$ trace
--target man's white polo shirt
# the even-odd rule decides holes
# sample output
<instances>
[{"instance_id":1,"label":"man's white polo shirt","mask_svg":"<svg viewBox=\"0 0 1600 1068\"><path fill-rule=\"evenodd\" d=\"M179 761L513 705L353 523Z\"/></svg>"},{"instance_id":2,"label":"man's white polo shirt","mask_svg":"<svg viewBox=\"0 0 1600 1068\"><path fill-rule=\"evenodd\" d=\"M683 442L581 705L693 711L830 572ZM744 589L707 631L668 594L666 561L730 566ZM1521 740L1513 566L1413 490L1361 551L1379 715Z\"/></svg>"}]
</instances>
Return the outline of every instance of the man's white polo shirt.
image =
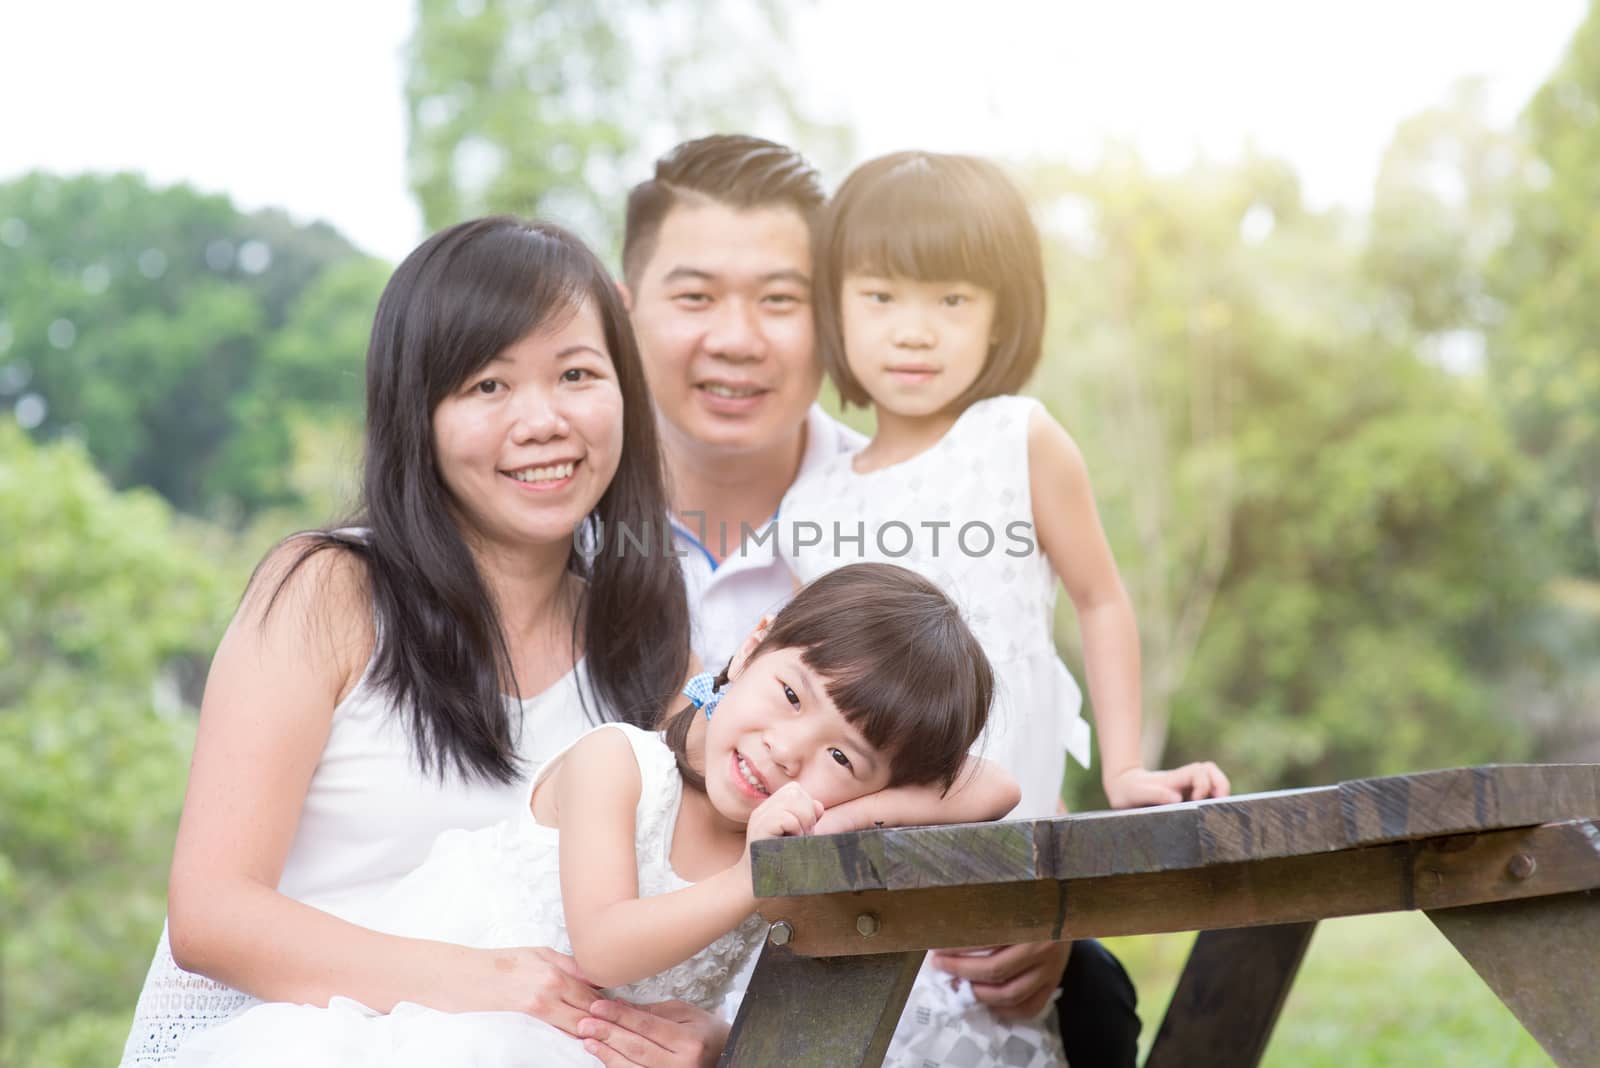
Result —
<instances>
[{"instance_id":1,"label":"man's white polo shirt","mask_svg":"<svg viewBox=\"0 0 1600 1068\"><path fill-rule=\"evenodd\" d=\"M686 584L691 621L691 646L706 671L720 672L764 614L775 613L792 596L794 585L790 570L777 553L776 515L744 545L738 545L740 531L696 530L692 516L685 522L671 516L671 525ZM867 442L863 436L833 419L814 403L806 417L806 443L796 480L839 453L859 450ZM706 545L718 546L719 537L724 537L729 549L720 565Z\"/></svg>"}]
</instances>

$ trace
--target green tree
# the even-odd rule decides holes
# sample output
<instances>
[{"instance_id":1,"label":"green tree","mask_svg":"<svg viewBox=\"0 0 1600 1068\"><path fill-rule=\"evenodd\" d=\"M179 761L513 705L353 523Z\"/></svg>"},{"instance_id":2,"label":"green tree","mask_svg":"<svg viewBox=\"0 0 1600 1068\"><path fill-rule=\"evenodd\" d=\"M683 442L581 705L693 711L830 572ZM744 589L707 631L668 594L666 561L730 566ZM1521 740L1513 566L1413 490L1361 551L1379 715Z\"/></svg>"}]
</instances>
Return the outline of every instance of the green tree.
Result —
<instances>
[{"instance_id":1,"label":"green tree","mask_svg":"<svg viewBox=\"0 0 1600 1068\"><path fill-rule=\"evenodd\" d=\"M78 444L35 445L8 419L0 422L0 528L20 534L0 540L0 725L0 1000L0 1063L43 1067L115 1063L164 914L164 888L193 730L177 672L183 663L210 653L241 578L215 561L232 559L226 540L174 515L163 500L144 489L115 494Z\"/></svg>"},{"instance_id":2,"label":"green tree","mask_svg":"<svg viewBox=\"0 0 1600 1068\"><path fill-rule=\"evenodd\" d=\"M1150 175L1131 156L1114 154L1096 171L1042 170L1033 182L1048 237L1053 284L1051 354L1036 386L1083 445L1114 547L1134 598L1145 654L1147 760L1211 757L1226 762L1241 787L1256 789L1525 753L1528 739L1497 703L1516 632L1540 585L1539 555L1516 553L1525 473L1476 376L1446 372L1431 355L1420 328L1391 322L1402 298L1372 273L1362 228L1341 214L1309 211L1288 168L1261 158L1166 178Z\"/></svg>"},{"instance_id":3,"label":"green tree","mask_svg":"<svg viewBox=\"0 0 1600 1068\"><path fill-rule=\"evenodd\" d=\"M301 296L314 286L327 267L355 259L355 251L326 225L296 226L276 211L242 215L225 199L180 187L154 189L133 175L58 177L38 172L0 186L0 398L10 406L24 396L35 437L79 437L116 486L151 486L182 510L234 519L285 498L280 472L289 454L285 401L350 404L349 390L325 393L329 374L319 370L300 383L272 367L272 333L290 327ZM353 352L321 349L328 366L343 369L364 350L364 341ZM294 356L300 372L319 363L302 352ZM371 301L351 311L370 320ZM359 297L345 282L344 297Z\"/></svg>"},{"instance_id":4,"label":"green tree","mask_svg":"<svg viewBox=\"0 0 1600 1068\"><path fill-rule=\"evenodd\" d=\"M781 5L769 0L752 5L726 0L652 0L644 4L604 0L419 0L407 85L410 179L428 227L436 228L479 214L501 211L548 217L569 224L604 250L617 237L624 190L647 174L651 158L678 140L719 130L743 129L803 141L826 162L837 162L848 139L840 129L805 121L779 71L786 26Z\"/></svg>"},{"instance_id":5,"label":"green tree","mask_svg":"<svg viewBox=\"0 0 1600 1068\"><path fill-rule=\"evenodd\" d=\"M1541 512L1560 531L1564 557L1574 577L1600 582L1600 301L1600 232L1595 225L1595 204L1600 202L1600 8L1592 7L1555 75L1538 91L1521 120L1535 163L1515 202L1513 234L1494 264L1491 285L1504 307L1503 325L1491 337L1490 360L1497 396L1509 417L1520 446L1541 465Z\"/></svg>"},{"instance_id":6,"label":"green tree","mask_svg":"<svg viewBox=\"0 0 1600 1068\"><path fill-rule=\"evenodd\" d=\"M1475 79L1459 83L1444 102L1402 122L1385 153L1376 182L1363 267L1376 288L1385 324L1391 331L1428 337L1448 360L1452 343L1462 353L1461 370L1476 370L1483 351L1483 331L1495 323L1501 311L1489 291L1487 268L1510 236L1513 198L1527 181L1529 161L1521 138L1513 131L1498 128L1488 120L1485 84Z\"/></svg>"}]
</instances>

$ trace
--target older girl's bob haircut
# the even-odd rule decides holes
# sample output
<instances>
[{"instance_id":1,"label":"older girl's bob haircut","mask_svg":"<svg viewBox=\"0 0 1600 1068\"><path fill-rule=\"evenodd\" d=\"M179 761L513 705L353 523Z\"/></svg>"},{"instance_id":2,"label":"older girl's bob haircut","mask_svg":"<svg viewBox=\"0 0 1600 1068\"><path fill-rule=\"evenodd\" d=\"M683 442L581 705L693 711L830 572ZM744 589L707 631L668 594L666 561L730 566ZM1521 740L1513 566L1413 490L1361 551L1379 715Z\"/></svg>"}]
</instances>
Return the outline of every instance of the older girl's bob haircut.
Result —
<instances>
[{"instance_id":1,"label":"older girl's bob haircut","mask_svg":"<svg viewBox=\"0 0 1600 1068\"><path fill-rule=\"evenodd\" d=\"M1020 191L996 164L971 156L908 151L886 155L861 165L845 181L825 208L815 234L814 299L819 354L846 405L868 405L871 399L849 369L844 350L840 301L845 277L852 274L907 278L927 282L968 282L992 290L997 297L993 343L981 373L951 407L957 411L987 397L1019 392L1034 371L1041 355L1046 299L1041 241Z\"/></svg>"},{"instance_id":2,"label":"older girl's bob haircut","mask_svg":"<svg viewBox=\"0 0 1600 1068\"><path fill-rule=\"evenodd\" d=\"M798 649L805 664L823 677L829 698L871 744L889 757L893 785L936 783L949 790L987 721L993 690L992 668L982 648L948 597L933 583L911 571L892 564L862 563L842 567L807 584L778 614L746 663L777 649ZM669 718L665 735L687 784L704 791L704 778L687 760L687 738L698 709L690 704ZM731 671L726 667L717 678L718 689L728 683Z\"/></svg>"}]
</instances>

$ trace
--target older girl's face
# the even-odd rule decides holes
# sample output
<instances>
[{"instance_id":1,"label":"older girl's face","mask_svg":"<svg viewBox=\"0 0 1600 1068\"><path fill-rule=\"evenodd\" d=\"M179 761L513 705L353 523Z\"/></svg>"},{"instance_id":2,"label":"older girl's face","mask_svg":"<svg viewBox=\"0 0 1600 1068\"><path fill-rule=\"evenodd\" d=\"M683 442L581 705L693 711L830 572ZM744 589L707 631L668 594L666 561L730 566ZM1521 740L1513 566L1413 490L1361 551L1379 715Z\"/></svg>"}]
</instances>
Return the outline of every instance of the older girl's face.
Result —
<instances>
[{"instance_id":1,"label":"older girl's face","mask_svg":"<svg viewBox=\"0 0 1600 1068\"><path fill-rule=\"evenodd\" d=\"M435 460L470 540L520 551L536 545L568 544L577 525L593 510L617 471L623 439L623 400L600 317L592 301L586 301L571 314L515 342L462 382L432 412Z\"/></svg>"}]
</instances>

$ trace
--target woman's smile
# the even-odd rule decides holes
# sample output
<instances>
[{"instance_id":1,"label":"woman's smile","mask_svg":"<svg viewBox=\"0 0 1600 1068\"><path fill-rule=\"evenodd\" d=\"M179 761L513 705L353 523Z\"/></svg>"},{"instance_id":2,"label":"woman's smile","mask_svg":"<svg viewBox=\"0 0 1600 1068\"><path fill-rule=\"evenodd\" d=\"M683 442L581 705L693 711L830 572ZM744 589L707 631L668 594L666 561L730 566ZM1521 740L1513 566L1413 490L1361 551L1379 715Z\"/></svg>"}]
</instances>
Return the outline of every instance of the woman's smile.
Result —
<instances>
[{"instance_id":1,"label":"woman's smile","mask_svg":"<svg viewBox=\"0 0 1600 1068\"><path fill-rule=\"evenodd\" d=\"M533 492L553 492L564 488L572 483L576 471L582 460L568 460L564 461L524 467L503 472L522 487Z\"/></svg>"}]
</instances>

